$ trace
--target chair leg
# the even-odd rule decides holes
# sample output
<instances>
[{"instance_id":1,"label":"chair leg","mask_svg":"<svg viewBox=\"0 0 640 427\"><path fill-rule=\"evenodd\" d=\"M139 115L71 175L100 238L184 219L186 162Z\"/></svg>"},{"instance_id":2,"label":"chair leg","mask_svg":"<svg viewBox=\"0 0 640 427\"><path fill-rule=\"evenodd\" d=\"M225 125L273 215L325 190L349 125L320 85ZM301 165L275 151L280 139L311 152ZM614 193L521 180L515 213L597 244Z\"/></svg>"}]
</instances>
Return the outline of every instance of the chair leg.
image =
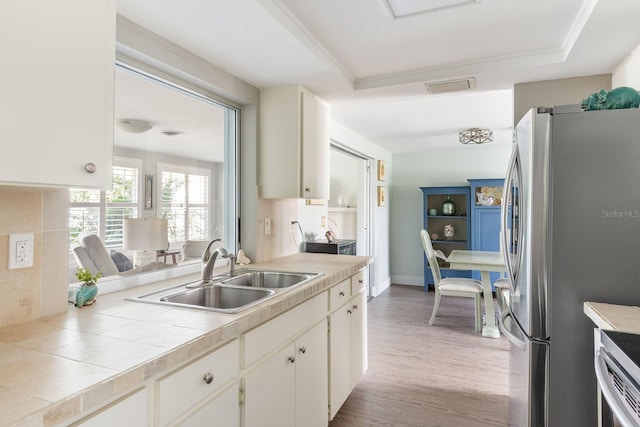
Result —
<instances>
[{"instance_id":1,"label":"chair leg","mask_svg":"<svg viewBox=\"0 0 640 427\"><path fill-rule=\"evenodd\" d=\"M433 325L434 319L435 321L436 314L438 310L440 302L440 298L441 296L437 289L436 288L435 295L435 299L432 314L429 323L429 325Z\"/></svg>"},{"instance_id":2,"label":"chair leg","mask_svg":"<svg viewBox=\"0 0 640 427\"><path fill-rule=\"evenodd\" d=\"M475 324L476 332L480 333L482 330L482 320L481 305L481 301L480 294L476 294L474 298L475 302Z\"/></svg>"}]
</instances>

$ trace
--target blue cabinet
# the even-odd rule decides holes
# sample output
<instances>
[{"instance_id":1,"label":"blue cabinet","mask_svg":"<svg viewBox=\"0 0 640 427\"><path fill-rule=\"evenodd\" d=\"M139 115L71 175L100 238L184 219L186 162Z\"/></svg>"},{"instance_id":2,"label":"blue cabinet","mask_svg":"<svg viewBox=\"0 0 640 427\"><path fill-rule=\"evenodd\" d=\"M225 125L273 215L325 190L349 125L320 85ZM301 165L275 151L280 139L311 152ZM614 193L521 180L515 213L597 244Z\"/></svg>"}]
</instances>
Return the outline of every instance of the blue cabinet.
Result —
<instances>
[{"instance_id":1,"label":"blue cabinet","mask_svg":"<svg viewBox=\"0 0 640 427\"><path fill-rule=\"evenodd\" d=\"M446 257L452 250L457 249L467 250L471 249L471 197L470 186L453 186L451 187L420 187L423 194L423 226L432 238L432 244L435 250L441 250ZM439 260L442 277L471 277L471 271L450 270L447 263L443 260ZM429 287L433 285L433 277L427 261L423 255L424 267L424 290L427 291ZM455 205L455 213L451 215L443 215L442 204L446 201L448 196ZM445 235L445 228L449 224L448 230L453 229L453 236L450 232Z\"/></svg>"},{"instance_id":2,"label":"blue cabinet","mask_svg":"<svg viewBox=\"0 0 640 427\"><path fill-rule=\"evenodd\" d=\"M471 207L471 216L472 220L471 229L471 249L481 251L500 251L500 246L499 237L501 226L500 221L500 217L502 201L502 191L504 184L504 179L469 179L471 195L473 200ZM495 272L490 274L492 283L500 277L500 273ZM471 277L481 280L479 271L473 271Z\"/></svg>"}]
</instances>

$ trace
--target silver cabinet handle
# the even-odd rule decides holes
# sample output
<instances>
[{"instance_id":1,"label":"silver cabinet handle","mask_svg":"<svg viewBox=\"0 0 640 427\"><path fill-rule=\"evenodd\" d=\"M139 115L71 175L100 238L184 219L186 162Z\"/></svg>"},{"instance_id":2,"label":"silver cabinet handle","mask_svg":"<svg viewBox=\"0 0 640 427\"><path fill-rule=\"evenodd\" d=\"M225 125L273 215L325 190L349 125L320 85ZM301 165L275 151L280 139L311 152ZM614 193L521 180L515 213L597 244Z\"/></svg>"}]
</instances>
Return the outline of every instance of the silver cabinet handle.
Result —
<instances>
[{"instance_id":1,"label":"silver cabinet handle","mask_svg":"<svg viewBox=\"0 0 640 427\"><path fill-rule=\"evenodd\" d=\"M95 164L91 162L85 164L84 168L86 172L91 173L91 174L95 173L97 168Z\"/></svg>"},{"instance_id":2,"label":"silver cabinet handle","mask_svg":"<svg viewBox=\"0 0 640 427\"><path fill-rule=\"evenodd\" d=\"M303 346L299 348L299 351L303 354L305 354L307 350L305 346Z\"/></svg>"},{"instance_id":3,"label":"silver cabinet handle","mask_svg":"<svg viewBox=\"0 0 640 427\"><path fill-rule=\"evenodd\" d=\"M203 376L203 380L206 384L210 384L212 383L214 379L214 375L210 372L208 372Z\"/></svg>"},{"instance_id":4,"label":"silver cabinet handle","mask_svg":"<svg viewBox=\"0 0 640 427\"><path fill-rule=\"evenodd\" d=\"M295 356L289 356L288 361L293 364L295 361Z\"/></svg>"}]
</instances>

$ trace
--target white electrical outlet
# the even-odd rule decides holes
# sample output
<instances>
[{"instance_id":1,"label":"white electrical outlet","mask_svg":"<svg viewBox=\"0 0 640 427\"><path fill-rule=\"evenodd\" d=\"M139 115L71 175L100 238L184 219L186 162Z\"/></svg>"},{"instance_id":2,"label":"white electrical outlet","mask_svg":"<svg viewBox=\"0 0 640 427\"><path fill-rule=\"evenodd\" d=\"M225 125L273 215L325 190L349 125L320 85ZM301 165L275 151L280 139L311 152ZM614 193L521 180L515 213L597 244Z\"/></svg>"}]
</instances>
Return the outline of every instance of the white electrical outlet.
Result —
<instances>
[{"instance_id":1,"label":"white electrical outlet","mask_svg":"<svg viewBox=\"0 0 640 427\"><path fill-rule=\"evenodd\" d=\"M34 233L17 233L9 235L9 269L13 269L24 268L33 266L34 242Z\"/></svg>"},{"instance_id":2,"label":"white electrical outlet","mask_svg":"<svg viewBox=\"0 0 640 427\"><path fill-rule=\"evenodd\" d=\"M265 218L264 223L264 234L267 236L271 235L271 218Z\"/></svg>"}]
</instances>

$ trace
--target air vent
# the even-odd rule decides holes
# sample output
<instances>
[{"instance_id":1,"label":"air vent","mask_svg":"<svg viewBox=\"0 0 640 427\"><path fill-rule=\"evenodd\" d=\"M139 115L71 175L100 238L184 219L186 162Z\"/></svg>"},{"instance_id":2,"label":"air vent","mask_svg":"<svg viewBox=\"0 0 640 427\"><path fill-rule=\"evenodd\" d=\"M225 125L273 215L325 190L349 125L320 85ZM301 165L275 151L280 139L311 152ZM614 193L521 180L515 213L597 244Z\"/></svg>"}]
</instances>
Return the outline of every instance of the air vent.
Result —
<instances>
[{"instance_id":1,"label":"air vent","mask_svg":"<svg viewBox=\"0 0 640 427\"><path fill-rule=\"evenodd\" d=\"M455 80L426 83L425 82L425 86L430 94L437 94L449 92L462 91L472 89L476 87L475 78L471 77L471 78Z\"/></svg>"}]
</instances>

